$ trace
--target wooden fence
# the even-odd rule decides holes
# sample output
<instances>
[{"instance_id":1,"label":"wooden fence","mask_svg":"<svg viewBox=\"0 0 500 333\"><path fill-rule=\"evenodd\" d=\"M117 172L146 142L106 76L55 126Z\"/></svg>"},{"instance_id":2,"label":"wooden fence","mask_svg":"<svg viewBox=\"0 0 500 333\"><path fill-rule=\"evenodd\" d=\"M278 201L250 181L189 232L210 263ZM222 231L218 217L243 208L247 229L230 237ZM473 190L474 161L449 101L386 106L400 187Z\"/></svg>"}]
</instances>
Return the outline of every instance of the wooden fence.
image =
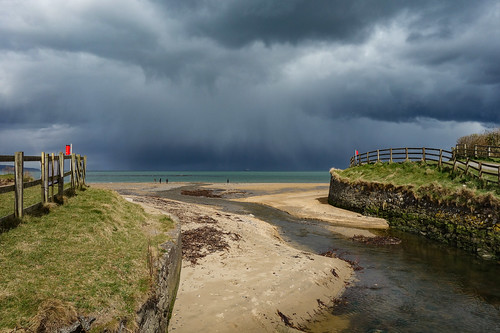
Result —
<instances>
[{"instance_id":1,"label":"wooden fence","mask_svg":"<svg viewBox=\"0 0 500 333\"><path fill-rule=\"evenodd\" d=\"M453 171L463 172L465 174L482 179L488 183L494 183L500 186L500 165L471 159L467 157L465 161L457 159L457 155L453 152L441 149L422 147L424 148L395 148L376 150L353 156L350 160L350 167L366 164L381 162L415 162L420 161L426 163L428 162L437 163L439 167L446 165L452 167Z\"/></svg>"},{"instance_id":2,"label":"wooden fence","mask_svg":"<svg viewBox=\"0 0 500 333\"><path fill-rule=\"evenodd\" d=\"M64 178L71 175L71 190L85 185L86 171L86 156L76 155L77 154L65 155L62 152L57 155L42 152L40 156L25 156L23 152L16 152L15 155L0 155L0 162L14 162L14 185L0 186L0 194L11 192L15 192L14 199L14 213L6 216L0 217L0 222L8 218L22 218L24 214L35 210L39 208L45 203L54 201L56 197L64 195ZM36 186L41 184L41 201L26 208L23 207L24 202L24 189ZM24 162L39 162L41 177L35 181L24 182ZM70 160L70 166L69 171L65 172L65 160ZM55 189L57 184L57 192Z\"/></svg>"},{"instance_id":3,"label":"wooden fence","mask_svg":"<svg viewBox=\"0 0 500 333\"><path fill-rule=\"evenodd\" d=\"M496 146L489 146L479 145L467 146L467 144L457 144L454 149L454 153L459 157L467 158L467 157L488 159L491 158L500 158L500 147Z\"/></svg>"}]
</instances>

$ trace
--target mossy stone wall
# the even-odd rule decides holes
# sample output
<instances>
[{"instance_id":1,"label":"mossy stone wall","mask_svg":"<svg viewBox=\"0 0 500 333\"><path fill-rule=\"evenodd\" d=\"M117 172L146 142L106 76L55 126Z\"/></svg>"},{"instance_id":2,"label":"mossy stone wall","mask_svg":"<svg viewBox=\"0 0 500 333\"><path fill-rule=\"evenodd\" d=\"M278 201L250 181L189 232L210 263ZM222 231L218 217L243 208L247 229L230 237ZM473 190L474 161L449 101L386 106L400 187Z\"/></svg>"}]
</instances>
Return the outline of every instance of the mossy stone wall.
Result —
<instances>
[{"instance_id":1,"label":"mossy stone wall","mask_svg":"<svg viewBox=\"0 0 500 333\"><path fill-rule=\"evenodd\" d=\"M159 259L158 263L157 280L153 293L141 307L137 313L137 321L138 327L137 332L167 332L175 301L180 281L180 276L182 261L182 247L180 223L176 220L176 227L169 233L172 240L160 245L164 252Z\"/></svg>"},{"instance_id":2,"label":"mossy stone wall","mask_svg":"<svg viewBox=\"0 0 500 333\"><path fill-rule=\"evenodd\" d=\"M418 197L411 189L375 183L352 182L341 178L332 173L328 200L331 205L359 212L363 214L385 218L390 226L405 231L421 234L429 238L476 253L486 259L500 259L500 213L497 207L488 206L478 207L457 204L445 199L439 200L431 196Z\"/></svg>"}]
</instances>

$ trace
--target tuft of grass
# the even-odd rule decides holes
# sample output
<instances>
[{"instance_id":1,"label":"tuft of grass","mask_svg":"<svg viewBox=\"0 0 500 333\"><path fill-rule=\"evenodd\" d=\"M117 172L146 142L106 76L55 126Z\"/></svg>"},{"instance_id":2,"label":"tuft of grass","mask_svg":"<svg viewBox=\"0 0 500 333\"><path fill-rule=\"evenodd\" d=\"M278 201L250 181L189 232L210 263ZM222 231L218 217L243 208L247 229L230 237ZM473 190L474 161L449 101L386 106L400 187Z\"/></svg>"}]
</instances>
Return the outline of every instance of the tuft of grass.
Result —
<instances>
[{"instance_id":1,"label":"tuft of grass","mask_svg":"<svg viewBox=\"0 0 500 333\"><path fill-rule=\"evenodd\" d=\"M459 192L463 194L470 192L471 195L490 196L500 199L500 187L495 184L486 185L484 181L473 177L465 175L459 172L453 172L451 168L446 167L440 168L435 163L407 162L402 163L384 163L368 164L354 167L343 170L333 170L337 175L352 181L375 182L388 185L397 186L402 186L413 189L417 193L424 195L435 196L448 196Z\"/></svg>"},{"instance_id":2,"label":"tuft of grass","mask_svg":"<svg viewBox=\"0 0 500 333\"><path fill-rule=\"evenodd\" d=\"M0 331L13 329L17 327L33 327L33 320L57 308L54 304L64 304L68 306L58 308L74 309L79 315L92 315L98 317L94 327L106 327L125 320L130 323L134 323L136 308L149 296L152 276L150 253L158 253L159 245L168 239L166 232L173 226L173 222L163 215L149 215L138 205L126 201L114 192L90 188L85 191L79 191L62 206L52 205L48 215L25 217L17 227L0 234Z\"/></svg>"}]
</instances>

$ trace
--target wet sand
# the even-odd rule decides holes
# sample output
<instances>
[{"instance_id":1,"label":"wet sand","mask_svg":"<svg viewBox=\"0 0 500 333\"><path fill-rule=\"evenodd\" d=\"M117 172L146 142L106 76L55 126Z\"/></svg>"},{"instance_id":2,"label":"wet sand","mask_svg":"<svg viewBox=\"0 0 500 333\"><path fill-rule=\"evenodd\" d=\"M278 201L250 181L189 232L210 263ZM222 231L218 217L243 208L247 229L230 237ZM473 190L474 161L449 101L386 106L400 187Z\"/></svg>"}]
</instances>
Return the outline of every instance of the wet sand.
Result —
<instances>
[{"instance_id":1,"label":"wet sand","mask_svg":"<svg viewBox=\"0 0 500 333\"><path fill-rule=\"evenodd\" d=\"M373 236L375 235L366 229L388 229L388 224L385 219L365 216L357 213L339 208L329 205L327 201L329 186L328 184L295 184L287 183L283 184L279 183L265 184L267 183L247 184L215 184L205 185L203 188L227 191L228 193L241 191L245 192L244 197L231 199L237 201L259 203L284 211L299 218L320 220L328 222L330 225L329 229L333 232L341 234L347 237L353 237L354 235Z\"/></svg>"},{"instance_id":2,"label":"wet sand","mask_svg":"<svg viewBox=\"0 0 500 333\"><path fill-rule=\"evenodd\" d=\"M214 228L222 237L220 241L228 245L223 250L210 252L210 246L199 248L203 255L194 262L183 260L180 285L169 330L173 332L191 332L201 330L209 332L281 332L292 331L306 324L315 314L333 303L341 294L353 277L353 270L345 261L335 258L329 258L298 250L290 246L281 239L275 227L250 215L235 214L224 212L215 207L144 196L162 190L187 185L183 183L161 184L93 184L92 186L117 190L130 200L135 201L152 209L157 209L179 220L183 233L207 230L202 228ZM354 221L351 226L364 228L370 226L370 220L350 212L340 211L318 200L327 196L328 186L324 184L208 184L205 188L217 190L230 196L236 193L241 197L232 199L263 203L302 217L330 219L333 227L349 229L349 221ZM382 224L378 221L372 221L375 226Z\"/></svg>"}]
</instances>

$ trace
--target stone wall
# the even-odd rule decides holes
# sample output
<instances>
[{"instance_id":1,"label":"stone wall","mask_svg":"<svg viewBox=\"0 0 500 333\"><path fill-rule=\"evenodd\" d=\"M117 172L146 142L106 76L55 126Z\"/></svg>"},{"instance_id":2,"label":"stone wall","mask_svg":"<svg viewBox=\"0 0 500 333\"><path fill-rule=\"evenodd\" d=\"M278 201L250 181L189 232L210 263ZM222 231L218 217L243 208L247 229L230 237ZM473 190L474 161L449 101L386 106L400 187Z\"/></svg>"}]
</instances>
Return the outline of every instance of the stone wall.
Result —
<instances>
[{"instance_id":1,"label":"stone wall","mask_svg":"<svg viewBox=\"0 0 500 333\"><path fill-rule=\"evenodd\" d=\"M500 210L497 204L485 200L479 205L468 200L461 200L442 198L437 198L431 195L421 194L417 195L411 188L376 183L354 182L341 178L333 170L331 178L328 201L335 206L359 212L366 215L386 218L390 226L401 230L421 234L431 239L437 240L476 253L486 259L500 259Z\"/></svg>"},{"instance_id":2,"label":"stone wall","mask_svg":"<svg viewBox=\"0 0 500 333\"><path fill-rule=\"evenodd\" d=\"M182 249L180 223L176 223L176 227L170 233L172 240L160 245L165 252L160 258L158 264L158 271L157 282L153 293L147 301L142 306L137 314L138 332L167 332L168 325L172 312L180 280L180 276L182 260Z\"/></svg>"}]
</instances>

